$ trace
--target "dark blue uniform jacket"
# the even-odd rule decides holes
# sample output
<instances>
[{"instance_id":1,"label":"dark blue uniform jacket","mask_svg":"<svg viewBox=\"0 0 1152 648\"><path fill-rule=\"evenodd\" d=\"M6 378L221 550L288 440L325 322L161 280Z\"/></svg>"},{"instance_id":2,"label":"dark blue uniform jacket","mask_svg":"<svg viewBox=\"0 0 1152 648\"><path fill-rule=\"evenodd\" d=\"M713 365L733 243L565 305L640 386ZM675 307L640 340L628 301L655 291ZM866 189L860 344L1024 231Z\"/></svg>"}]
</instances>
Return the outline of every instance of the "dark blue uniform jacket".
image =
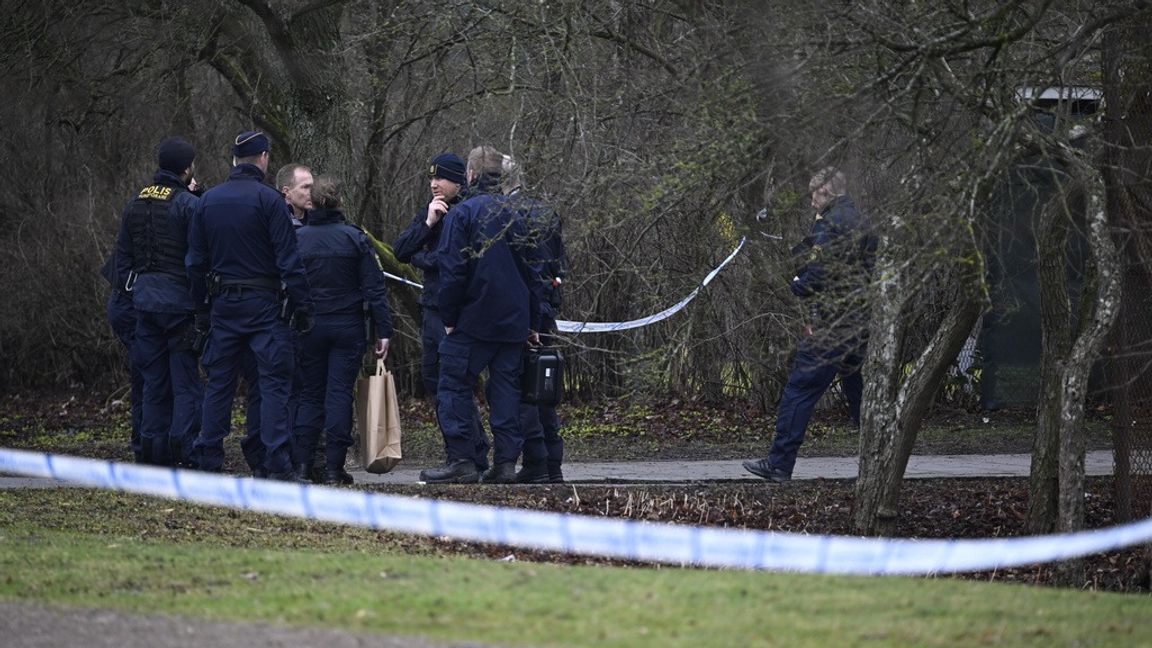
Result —
<instances>
[{"instance_id":1,"label":"dark blue uniform jacket","mask_svg":"<svg viewBox=\"0 0 1152 648\"><path fill-rule=\"evenodd\" d=\"M208 272L216 272L225 280L270 279L282 281L297 308L312 311L312 302L303 266L299 256L290 212L282 194L263 183L264 172L253 164L240 164L233 168L227 181L207 191L201 199L195 213L190 231L187 264L193 297L198 305L203 302L206 291L205 279Z\"/></svg>"},{"instance_id":2,"label":"dark blue uniform jacket","mask_svg":"<svg viewBox=\"0 0 1152 648\"><path fill-rule=\"evenodd\" d=\"M426 308L438 308L437 296L439 288L439 269L436 252L446 218L446 214L431 228L426 225L426 209L417 214L409 225L396 239L393 245L393 252L397 260L403 263L408 263L422 270L424 281L419 303ZM461 193L448 202L450 208L460 203L463 197Z\"/></svg>"},{"instance_id":3,"label":"dark blue uniform jacket","mask_svg":"<svg viewBox=\"0 0 1152 648\"><path fill-rule=\"evenodd\" d=\"M814 312L818 324L825 324L837 327L853 327L862 325L867 319L866 296L876 249L876 240L870 223L857 209L850 197L841 194L827 205L813 224L811 232L806 242L810 242L807 260L789 286L793 293L801 297L817 297Z\"/></svg>"},{"instance_id":4,"label":"dark blue uniform jacket","mask_svg":"<svg viewBox=\"0 0 1152 648\"><path fill-rule=\"evenodd\" d=\"M437 253L440 269L439 308L444 325L483 341L511 343L521 343L527 340L530 330L539 330L542 289L536 247L531 240L521 213L503 196L496 195L492 179L482 178L475 193L448 212Z\"/></svg>"},{"instance_id":5,"label":"dark blue uniform jacket","mask_svg":"<svg viewBox=\"0 0 1152 648\"><path fill-rule=\"evenodd\" d=\"M518 189L507 196L507 202L521 212L530 235L537 248L536 253L543 287L541 304L542 312L547 316L555 319L562 304L562 281L568 274L568 262L562 238L562 222L560 216L548 205L525 195Z\"/></svg>"},{"instance_id":6,"label":"dark blue uniform jacket","mask_svg":"<svg viewBox=\"0 0 1152 648\"><path fill-rule=\"evenodd\" d=\"M300 255L305 265L317 315L342 313L361 313L364 303L368 304L373 318L377 338L392 338L392 329L389 305L383 275L375 253L366 235L359 229L347 223L341 209L316 209L309 212L307 223L297 231Z\"/></svg>"},{"instance_id":7,"label":"dark blue uniform jacket","mask_svg":"<svg viewBox=\"0 0 1152 648\"><path fill-rule=\"evenodd\" d=\"M162 313L186 313L194 311L194 307L186 275L182 272L183 255L186 251L189 226L199 198L188 192L181 178L168 171L158 170L153 177L153 184L143 189L125 208L116 245L114 286L123 291L133 269L139 272L132 285L133 306L139 310ZM129 213L139 201L152 201L169 206L162 232L150 232L148 237L158 249L152 251L140 249L131 232ZM166 253L179 255L169 264L158 264L150 270L144 270L148 256L162 256ZM167 265L173 265L177 272L167 270ZM151 230L154 224L150 223L146 227Z\"/></svg>"}]
</instances>

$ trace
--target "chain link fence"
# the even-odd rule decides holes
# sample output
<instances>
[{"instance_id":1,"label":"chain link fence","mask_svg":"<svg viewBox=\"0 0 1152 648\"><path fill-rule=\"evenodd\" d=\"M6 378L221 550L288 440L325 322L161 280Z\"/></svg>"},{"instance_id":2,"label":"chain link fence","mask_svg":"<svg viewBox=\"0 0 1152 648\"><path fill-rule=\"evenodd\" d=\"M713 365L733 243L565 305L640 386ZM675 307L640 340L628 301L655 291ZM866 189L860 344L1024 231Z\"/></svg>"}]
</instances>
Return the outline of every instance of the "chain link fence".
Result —
<instances>
[{"instance_id":1,"label":"chain link fence","mask_svg":"<svg viewBox=\"0 0 1152 648\"><path fill-rule=\"evenodd\" d=\"M1123 300L1119 319L1113 332L1109 361L1110 375L1110 392L1114 406L1112 425L1118 517L1122 519L1136 519L1152 515L1152 379L1149 370L1152 366L1152 277L1143 264L1131 260L1125 267Z\"/></svg>"}]
</instances>

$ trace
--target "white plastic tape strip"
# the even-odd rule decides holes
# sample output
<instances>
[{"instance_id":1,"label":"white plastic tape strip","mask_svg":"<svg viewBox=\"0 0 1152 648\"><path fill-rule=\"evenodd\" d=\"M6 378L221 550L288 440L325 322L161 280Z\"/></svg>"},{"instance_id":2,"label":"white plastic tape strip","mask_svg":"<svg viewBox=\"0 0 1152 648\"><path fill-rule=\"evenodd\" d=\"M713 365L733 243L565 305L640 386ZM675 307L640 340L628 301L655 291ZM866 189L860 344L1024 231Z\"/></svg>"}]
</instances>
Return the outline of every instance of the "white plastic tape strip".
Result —
<instances>
[{"instance_id":1,"label":"white plastic tape strip","mask_svg":"<svg viewBox=\"0 0 1152 648\"><path fill-rule=\"evenodd\" d=\"M1066 559L1152 542L1152 518L1121 526L1062 535L972 540L917 540L823 536L677 525L520 510L304 485L4 449L0 449L0 472L51 478L91 486L194 502L368 527L384 530L587 555L714 567L845 574L927 574L990 570Z\"/></svg>"},{"instance_id":2,"label":"white plastic tape strip","mask_svg":"<svg viewBox=\"0 0 1152 648\"><path fill-rule=\"evenodd\" d=\"M735 258L745 244L746 238L741 238L739 244L731 254L705 277L703 281L687 296L676 304L664 310L644 318L622 322L579 322L563 320L557 320L558 331L568 333L588 333L611 332L625 330L642 327L668 318L680 311L697 296L699 292L711 282L725 266Z\"/></svg>"},{"instance_id":3,"label":"white plastic tape strip","mask_svg":"<svg viewBox=\"0 0 1152 648\"><path fill-rule=\"evenodd\" d=\"M745 236L732 253L720 264L708 274L700 284L688 296L669 308L643 318L622 322L580 322L564 320L557 320L557 327L560 332L569 333L591 333L612 332L638 328L667 319L681 310L698 295L701 290L708 285L721 270L735 258L745 244ZM418 288L423 289L423 285L384 271L384 277Z\"/></svg>"},{"instance_id":4,"label":"white plastic tape strip","mask_svg":"<svg viewBox=\"0 0 1152 648\"><path fill-rule=\"evenodd\" d=\"M409 280L403 277L398 276L382 270L382 273L386 278L406 284L415 287L419 289L423 289L423 285L419 283Z\"/></svg>"}]
</instances>

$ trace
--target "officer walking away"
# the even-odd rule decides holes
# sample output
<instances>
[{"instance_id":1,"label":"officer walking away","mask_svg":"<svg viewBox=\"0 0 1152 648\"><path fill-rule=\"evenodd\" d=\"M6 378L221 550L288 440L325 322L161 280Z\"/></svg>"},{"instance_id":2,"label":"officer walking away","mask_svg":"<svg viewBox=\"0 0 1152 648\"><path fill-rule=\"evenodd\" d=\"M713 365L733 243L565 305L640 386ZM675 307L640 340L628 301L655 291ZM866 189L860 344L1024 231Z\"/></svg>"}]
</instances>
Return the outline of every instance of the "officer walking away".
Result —
<instances>
[{"instance_id":1,"label":"officer walking away","mask_svg":"<svg viewBox=\"0 0 1152 648\"><path fill-rule=\"evenodd\" d=\"M742 462L746 470L773 483L790 482L798 451L804 439L807 424L819 399L839 374L854 425L859 426L863 384L860 369L866 349L868 319L866 294L874 261L876 242L870 223L858 210L846 191L846 177L832 166L819 171L810 181L811 203L817 214L806 245L799 246L808 258L790 284L791 292L810 303L811 323L805 327L778 408L774 441L767 458Z\"/></svg>"},{"instance_id":2,"label":"officer walking away","mask_svg":"<svg viewBox=\"0 0 1152 648\"><path fill-rule=\"evenodd\" d=\"M278 191L264 184L270 149L267 136L257 130L239 134L233 145L234 166L228 180L205 193L193 218L187 263L194 301L199 304L210 294L210 313L198 313L201 328L210 314L208 340L201 359L207 376L201 432L194 445L196 464L203 471L221 471L224 460L223 441L228 433L240 359L247 349L255 355L261 401L260 414L261 440L265 450L264 469L269 478L294 481L287 416L287 403L294 365L290 325L302 333L311 327L312 301L285 199ZM295 306L293 312L284 312L281 296L281 286Z\"/></svg>"},{"instance_id":3,"label":"officer walking away","mask_svg":"<svg viewBox=\"0 0 1152 648\"><path fill-rule=\"evenodd\" d=\"M421 374L425 392L431 399L434 411L438 411L437 395L440 368L439 347L445 335L444 328L437 301L440 281L440 274L436 251L444 225L444 216L453 207L459 204L465 197L465 162L454 153L443 153L432 160L428 171L431 199L426 208L416 214L409 226L397 237L393 245L393 252L399 262L411 264L422 270L424 279L422 292L419 300L421 308L421 343L422 351ZM489 444L481 420L479 409L474 404L472 434L480 472L487 471Z\"/></svg>"},{"instance_id":4,"label":"officer walking away","mask_svg":"<svg viewBox=\"0 0 1152 648\"><path fill-rule=\"evenodd\" d=\"M140 430L141 462L158 465L184 465L200 427L200 409L202 394L197 358L193 348L195 307L190 292L184 262L188 247L188 229L198 198L188 191L194 169L194 148L181 138L167 138L158 147L158 169L151 180L125 208L117 241L116 262L118 279L130 291L137 316L131 354L144 379L142 420Z\"/></svg>"},{"instance_id":5,"label":"officer walking away","mask_svg":"<svg viewBox=\"0 0 1152 648\"><path fill-rule=\"evenodd\" d=\"M556 320L562 301L561 287L567 272L567 259L562 237L562 223L559 215L549 206L524 194L522 168L512 156L504 155L502 167L502 187L509 205L520 213L526 224L532 241L536 245L544 298L540 301L541 323L539 333L541 345L552 346L558 343ZM524 439L522 468L517 475L517 483L563 483L562 469L564 442L560 434L560 422L555 406L521 403L519 420Z\"/></svg>"},{"instance_id":6,"label":"officer walking away","mask_svg":"<svg viewBox=\"0 0 1152 648\"><path fill-rule=\"evenodd\" d=\"M498 197L503 155L489 147L477 147L470 153L466 170L472 195L448 212L437 254L441 273L438 303L446 334L440 346L439 418L446 447L446 465L422 471L419 478L426 482L475 483L480 477L480 462L473 439L472 414L474 406L472 392L483 369L490 371L486 387L494 445L493 467L482 476L486 483L513 483L516 478L515 465L524 443L519 427L521 356L525 343L538 343L540 284L534 249L521 216Z\"/></svg>"},{"instance_id":7,"label":"officer walking away","mask_svg":"<svg viewBox=\"0 0 1152 648\"><path fill-rule=\"evenodd\" d=\"M365 233L346 222L341 206L339 186L334 179L320 177L311 189L312 208L307 224L298 231L299 251L305 265L315 307L314 329L301 337L301 368L303 388L295 432L298 479L306 479L322 425L325 438L325 465L320 482L327 484L353 484L353 477L345 471L347 449L353 444L352 429L353 390L366 346L365 313L370 314L370 330L377 358L386 358L392 331L390 310L380 264Z\"/></svg>"},{"instance_id":8,"label":"officer walking away","mask_svg":"<svg viewBox=\"0 0 1152 648\"><path fill-rule=\"evenodd\" d=\"M115 249L102 267L101 274L110 283L111 291L106 303L106 315L113 332L123 347L128 360L130 380L130 445L134 459L138 463L143 461L143 451L140 440L140 431L143 409L143 395L144 379L139 367L132 357L131 348L135 336L136 322L136 314L130 293L124 289L124 284L117 278L115 258Z\"/></svg>"}]
</instances>

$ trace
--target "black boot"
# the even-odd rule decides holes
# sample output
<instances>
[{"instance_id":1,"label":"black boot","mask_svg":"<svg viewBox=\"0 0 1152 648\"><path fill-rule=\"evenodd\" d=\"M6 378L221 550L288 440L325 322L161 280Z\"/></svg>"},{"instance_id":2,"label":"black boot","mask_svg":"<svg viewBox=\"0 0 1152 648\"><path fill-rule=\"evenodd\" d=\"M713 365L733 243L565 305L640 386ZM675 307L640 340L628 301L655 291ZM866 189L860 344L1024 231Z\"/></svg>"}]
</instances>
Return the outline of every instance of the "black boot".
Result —
<instances>
[{"instance_id":1,"label":"black boot","mask_svg":"<svg viewBox=\"0 0 1152 648\"><path fill-rule=\"evenodd\" d=\"M310 482L306 479L300 478L296 469L278 473L269 473L267 479L276 481L280 481L301 484L309 484Z\"/></svg>"},{"instance_id":2,"label":"black boot","mask_svg":"<svg viewBox=\"0 0 1152 648\"><path fill-rule=\"evenodd\" d=\"M309 466L301 464L294 467L292 472L296 481L303 483L313 483L312 475Z\"/></svg>"},{"instance_id":3,"label":"black boot","mask_svg":"<svg viewBox=\"0 0 1152 648\"><path fill-rule=\"evenodd\" d=\"M482 482L488 484L507 484L516 483L517 477L515 462L501 462L496 464L483 475Z\"/></svg>"},{"instance_id":4,"label":"black boot","mask_svg":"<svg viewBox=\"0 0 1152 648\"><path fill-rule=\"evenodd\" d=\"M549 482L549 473L546 465L542 462L525 462L520 470L516 475L516 483L523 483L540 484Z\"/></svg>"},{"instance_id":5,"label":"black boot","mask_svg":"<svg viewBox=\"0 0 1152 648\"><path fill-rule=\"evenodd\" d=\"M450 461L444 466L422 470L419 476L419 481L427 483L477 483L481 477L473 461L469 459L458 459Z\"/></svg>"},{"instance_id":6,"label":"black boot","mask_svg":"<svg viewBox=\"0 0 1152 648\"><path fill-rule=\"evenodd\" d=\"M354 483L353 477L345 470L344 466L346 462L346 452L334 452L332 457L325 457L324 467L322 468L317 464L313 464L313 470L319 470L319 483L333 485L350 485Z\"/></svg>"},{"instance_id":7,"label":"black boot","mask_svg":"<svg viewBox=\"0 0 1152 648\"><path fill-rule=\"evenodd\" d=\"M557 461L549 461L547 466L548 478L548 482L553 483L564 483L564 479L563 475L561 462Z\"/></svg>"},{"instance_id":8,"label":"black boot","mask_svg":"<svg viewBox=\"0 0 1152 648\"><path fill-rule=\"evenodd\" d=\"M327 467L323 472L322 480L320 483L327 485L350 485L354 483L354 478L342 467L333 469Z\"/></svg>"}]
</instances>

